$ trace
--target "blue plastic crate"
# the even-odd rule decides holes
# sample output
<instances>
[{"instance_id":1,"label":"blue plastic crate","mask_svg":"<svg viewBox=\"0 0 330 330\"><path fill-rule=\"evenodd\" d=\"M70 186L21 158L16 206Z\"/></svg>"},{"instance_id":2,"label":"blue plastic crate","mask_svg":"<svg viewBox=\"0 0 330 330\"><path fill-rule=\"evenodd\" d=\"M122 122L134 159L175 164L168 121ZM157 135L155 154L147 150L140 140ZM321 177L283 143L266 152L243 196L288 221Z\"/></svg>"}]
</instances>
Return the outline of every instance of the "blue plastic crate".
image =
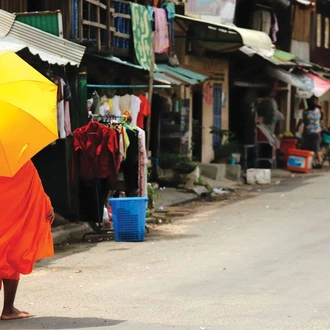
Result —
<instances>
[{"instance_id":1,"label":"blue plastic crate","mask_svg":"<svg viewBox=\"0 0 330 330\"><path fill-rule=\"evenodd\" d=\"M143 197L125 197L123 198L110 198L109 201L111 205L112 209L112 216L114 231L114 235L115 241L120 242L132 242L143 241L145 233L146 213L146 204L149 198Z\"/></svg>"}]
</instances>

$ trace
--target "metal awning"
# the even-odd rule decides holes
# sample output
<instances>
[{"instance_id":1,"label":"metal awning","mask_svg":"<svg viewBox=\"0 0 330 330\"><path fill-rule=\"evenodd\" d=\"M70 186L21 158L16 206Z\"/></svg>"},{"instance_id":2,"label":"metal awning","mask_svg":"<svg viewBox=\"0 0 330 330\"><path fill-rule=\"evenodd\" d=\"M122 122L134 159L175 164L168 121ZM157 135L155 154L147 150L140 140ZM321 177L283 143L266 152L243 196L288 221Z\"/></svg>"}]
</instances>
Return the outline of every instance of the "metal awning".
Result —
<instances>
[{"instance_id":1,"label":"metal awning","mask_svg":"<svg viewBox=\"0 0 330 330\"><path fill-rule=\"evenodd\" d=\"M302 72L297 74L293 74L281 69L272 67L267 65L266 69L266 73L273 77L302 90L310 92L318 97L326 93L330 88L330 81L310 72L306 73L307 72Z\"/></svg>"},{"instance_id":2,"label":"metal awning","mask_svg":"<svg viewBox=\"0 0 330 330\"><path fill-rule=\"evenodd\" d=\"M0 51L12 51L17 52L27 47L33 55L38 55L42 60L52 64L65 65L69 63L74 66L79 66L85 51L85 47L62 38L53 35L15 20L16 16L3 10L0 10Z\"/></svg>"},{"instance_id":3,"label":"metal awning","mask_svg":"<svg viewBox=\"0 0 330 330\"><path fill-rule=\"evenodd\" d=\"M297 3L302 4L308 6L314 6L316 5L316 1L300 0L296 0Z\"/></svg>"},{"instance_id":4,"label":"metal awning","mask_svg":"<svg viewBox=\"0 0 330 330\"><path fill-rule=\"evenodd\" d=\"M145 70L143 67L137 64L132 63L127 61L121 60L120 58L113 56L104 56L93 54L92 53L92 57L94 57L109 61L119 64L127 66L140 70Z\"/></svg>"},{"instance_id":5,"label":"metal awning","mask_svg":"<svg viewBox=\"0 0 330 330\"><path fill-rule=\"evenodd\" d=\"M267 52L255 49L252 47L248 47L244 46L240 48L240 51L247 55L251 57L255 55L259 56L263 59L268 61L277 66L295 67L297 66L307 68L311 68L316 65L310 62L301 59L294 54L277 49L275 49L271 52Z\"/></svg>"},{"instance_id":6,"label":"metal awning","mask_svg":"<svg viewBox=\"0 0 330 330\"><path fill-rule=\"evenodd\" d=\"M209 76L194 71L189 69L182 66L175 67L165 64L157 64L155 67L154 76L154 80L167 85L184 85L186 86L198 84L203 81L209 78ZM117 57L111 56L106 57L98 55L91 55L95 57L110 61L114 63L123 65L137 69L142 70L149 73L149 72L139 65L124 61Z\"/></svg>"},{"instance_id":7,"label":"metal awning","mask_svg":"<svg viewBox=\"0 0 330 330\"><path fill-rule=\"evenodd\" d=\"M164 74L166 76L176 80L182 81L183 86L184 85L193 85L198 84L204 81L209 78L209 76L197 72L183 67L182 66L174 67L171 66L166 64L158 64L158 68L160 72Z\"/></svg>"},{"instance_id":8,"label":"metal awning","mask_svg":"<svg viewBox=\"0 0 330 330\"><path fill-rule=\"evenodd\" d=\"M179 86L183 84L183 82L168 75L158 72L154 72L154 80L158 82L170 85L175 85Z\"/></svg>"},{"instance_id":9,"label":"metal awning","mask_svg":"<svg viewBox=\"0 0 330 330\"><path fill-rule=\"evenodd\" d=\"M175 18L177 24L187 32L190 29L188 38L194 40L198 40L198 42L207 48L218 50L236 50L243 46L250 46L259 49L272 50L272 39L264 32L258 31L227 25L214 23L182 15L176 15Z\"/></svg>"}]
</instances>

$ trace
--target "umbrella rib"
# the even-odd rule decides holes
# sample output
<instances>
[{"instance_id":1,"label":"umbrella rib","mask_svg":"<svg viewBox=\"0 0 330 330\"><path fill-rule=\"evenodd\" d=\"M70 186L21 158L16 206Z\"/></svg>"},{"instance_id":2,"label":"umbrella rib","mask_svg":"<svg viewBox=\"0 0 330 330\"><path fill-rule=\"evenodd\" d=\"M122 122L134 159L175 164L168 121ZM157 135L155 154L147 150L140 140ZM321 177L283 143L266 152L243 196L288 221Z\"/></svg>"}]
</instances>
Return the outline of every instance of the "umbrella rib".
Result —
<instances>
[{"instance_id":1,"label":"umbrella rib","mask_svg":"<svg viewBox=\"0 0 330 330\"><path fill-rule=\"evenodd\" d=\"M1 141L0 139L0 147L2 150L2 154L5 155L5 151ZM7 157L5 157L5 160L7 164L7 166L10 172L10 167Z\"/></svg>"}]
</instances>

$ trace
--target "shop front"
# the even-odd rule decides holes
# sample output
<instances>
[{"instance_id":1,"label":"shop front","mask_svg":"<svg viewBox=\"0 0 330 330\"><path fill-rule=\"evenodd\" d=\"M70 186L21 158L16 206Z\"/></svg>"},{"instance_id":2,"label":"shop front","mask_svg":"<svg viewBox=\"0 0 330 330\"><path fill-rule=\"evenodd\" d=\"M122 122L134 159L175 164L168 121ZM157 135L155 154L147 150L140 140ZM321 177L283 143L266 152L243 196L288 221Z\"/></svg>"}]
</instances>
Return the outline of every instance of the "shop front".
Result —
<instances>
[{"instance_id":1,"label":"shop front","mask_svg":"<svg viewBox=\"0 0 330 330\"><path fill-rule=\"evenodd\" d=\"M242 46L253 47L267 53L272 51L272 41L266 33L213 22L181 15L176 15L176 51L181 62L193 68L197 71L207 72L210 78L201 86L193 90L193 102L194 142L194 152L196 159L204 163L228 161L228 157L222 143L226 143L226 149L233 147L232 153L237 151L235 146L227 144L231 128L241 122L238 116L233 116L237 109L230 109L231 97L238 99L231 93L230 86L233 74L235 70L234 60L238 51Z\"/></svg>"},{"instance_id":2,"label":"shop front","mask_svg":"<svg viewBox=\"0 0 330 330\"><path fill-rule=\"evenodd\" d=\"M72 166L72 133L76 126L78 117L81 110L78 106L78 101L79 90L77 89L78 69L85 51L84 47L59 37L23 23L16 19L16 15L0 10L0 51L12 51L16 53L38 71L58 86L57 105L58 140L42 150L32 158L38 170L46 191L50 197L56 212L67 218L74 217L76 209L76 204L72 192L74 188L71 172Z\"/></svg>"},{"instance_id":3,"label":"shop front","mask_svg":"<svg viewBox=\"0 0 330 330\"><path fill-rule=\"evenodd\" d=\"M152 97L150 101L150 73L140 65L121 60L115 57L103 57L92 55L86 55L83 64L87 69L86 86L86 100L85 124L74 131L74 151L76 180L78 184L79 214L79 220L91 222L96 230L101 226L102 210L109 196L117 197L124 193L126 197L147 197L147 167L151 165L151 175L157 181L157 165L162 154L169 151L173 153L189 156L189 152L191 136L191 112L190 103L187 98L190 85L199 83L208 77L181 67L172 68L165 64L157 64L152 83ZM105 163L111 163L109 174L98 170L98 147L101 151L105 145ZM85 159L88 142L92 140L96 154L91 153L90 159ZM95 168L96 172L87 174L84 168L87 161L91 162L90 168ZM102 139L94 139L89 136L94 133L107 135Z\"/></svg>"}]
</instances>

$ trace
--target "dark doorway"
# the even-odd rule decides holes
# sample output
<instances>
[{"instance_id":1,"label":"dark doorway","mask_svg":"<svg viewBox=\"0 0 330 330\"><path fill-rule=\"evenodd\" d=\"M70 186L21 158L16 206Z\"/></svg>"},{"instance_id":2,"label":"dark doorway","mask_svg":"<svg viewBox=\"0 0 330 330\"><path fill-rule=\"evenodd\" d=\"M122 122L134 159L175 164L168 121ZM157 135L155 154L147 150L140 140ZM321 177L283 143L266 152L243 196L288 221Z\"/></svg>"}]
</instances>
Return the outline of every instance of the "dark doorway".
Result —
<instances>
[{"instance_id":1,"label":"dark doorway","mask_svg":"<svg viewBox=\"0 0 330 330\"><path fill-rule=\"evenodd\" d=\"M222 84L215 83L213 86L213 127L218 128L216 129L221 129L222 125ZM220 135L218 134L213 134L213 148L217 147L221 142L220 139Z\"/></svg>"},{"instance_id":2,"label":"dark doorway","mask_svg":"<svg viewBox=\"0 0 330 330\"><path fill-rule=\"evenodd\" d=\"M202 159L202 125L203 127L202 118L203 96L202 91L198 90L199 91L193 91L193 97L192 112L193 110L192 116L193 120L192 137L192 141L193 145L192 152L194 160L199 161L203 160Z\"/></svg>"}]
</instances>

